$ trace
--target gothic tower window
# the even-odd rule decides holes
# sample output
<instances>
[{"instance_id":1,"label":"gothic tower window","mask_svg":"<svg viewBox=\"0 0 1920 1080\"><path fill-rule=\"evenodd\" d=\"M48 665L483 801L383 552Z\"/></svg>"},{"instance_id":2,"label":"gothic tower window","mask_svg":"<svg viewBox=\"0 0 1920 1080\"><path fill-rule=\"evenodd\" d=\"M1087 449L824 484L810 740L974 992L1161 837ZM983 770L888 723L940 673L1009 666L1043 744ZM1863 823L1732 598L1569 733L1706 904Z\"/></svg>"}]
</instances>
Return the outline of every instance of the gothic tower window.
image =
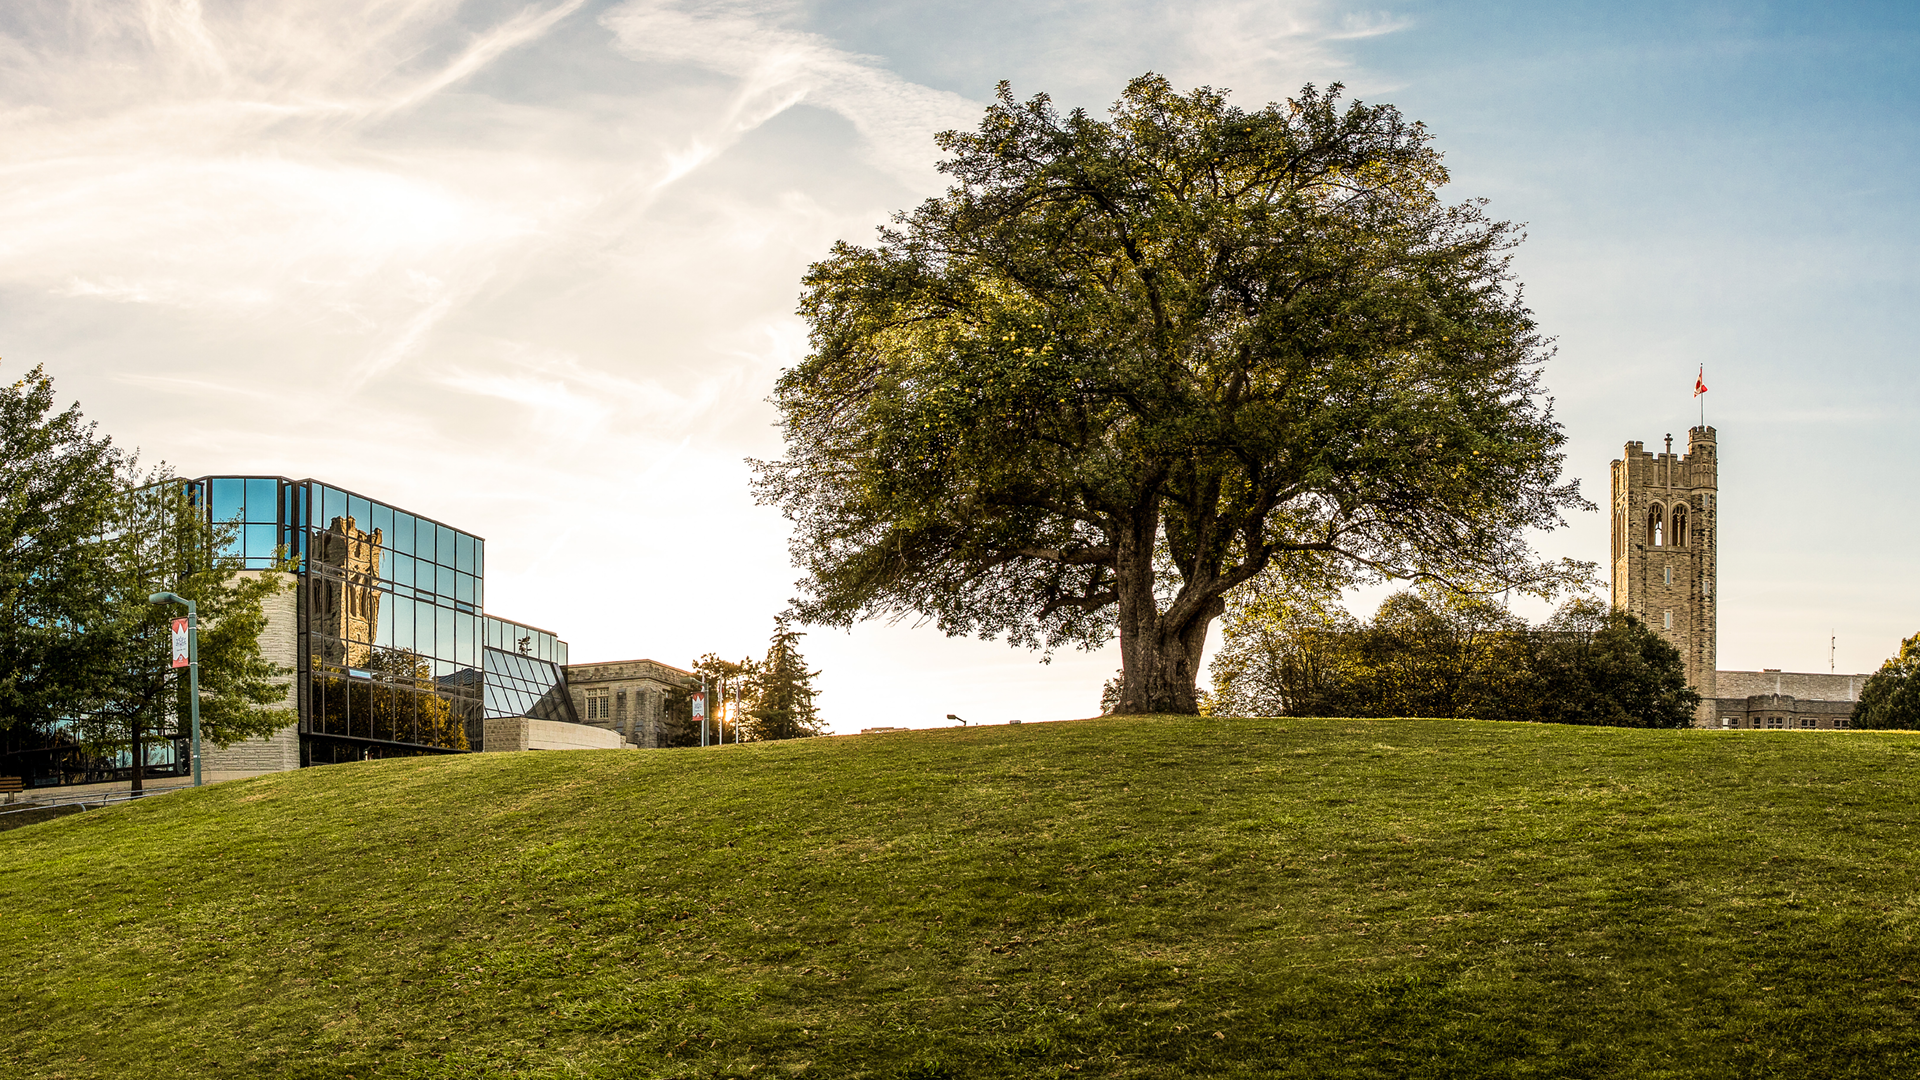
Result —
<instances>
[{"instance_id":1,"label":"gothic tower window","mask_svg":"<svg viewBox=\"0 0 1920 1080\"><path fill-rule=\"evenodd\" d=\"M1688 545L1688 516L1685 506L1676 506L1672 513L1672 519L1670 539L1672 545L1682 547Z\"/></svg>"},{"instance_id":2,"label":"gothic tower window","mask_svg":"<svg viewBox=\"0 0 1920 1080\"><path fill-rule=\"evenodd\" d=\"M1651 546L1660 546L1662 541L1663 512L1661 507L1656 504L1649 510L1646 531L1646 545Z\"/></svg>"}]
</instances>

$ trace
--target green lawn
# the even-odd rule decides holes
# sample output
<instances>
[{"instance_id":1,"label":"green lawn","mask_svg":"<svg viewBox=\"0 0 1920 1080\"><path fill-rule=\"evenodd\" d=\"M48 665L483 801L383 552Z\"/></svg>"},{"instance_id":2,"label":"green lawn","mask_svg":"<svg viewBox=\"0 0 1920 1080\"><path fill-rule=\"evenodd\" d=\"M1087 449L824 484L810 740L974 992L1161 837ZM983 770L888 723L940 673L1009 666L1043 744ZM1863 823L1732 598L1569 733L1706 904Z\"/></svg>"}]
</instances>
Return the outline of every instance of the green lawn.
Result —
<instances>
[{"instance_id":1,"label":"green lawn","mask_svg":"<svg viewBox=\"0 0 1920 1080\"><path fill-rule=\"evenodd\" d=\"M1463 722L1150 718L907 733L704 750L479 755L332 766L208 788L0 833L1 1077L1178 1077L1920 1077L1920 946L1915 945L1920 738L1888 733L1656 732Z\"/></svg>"}]
</instances>

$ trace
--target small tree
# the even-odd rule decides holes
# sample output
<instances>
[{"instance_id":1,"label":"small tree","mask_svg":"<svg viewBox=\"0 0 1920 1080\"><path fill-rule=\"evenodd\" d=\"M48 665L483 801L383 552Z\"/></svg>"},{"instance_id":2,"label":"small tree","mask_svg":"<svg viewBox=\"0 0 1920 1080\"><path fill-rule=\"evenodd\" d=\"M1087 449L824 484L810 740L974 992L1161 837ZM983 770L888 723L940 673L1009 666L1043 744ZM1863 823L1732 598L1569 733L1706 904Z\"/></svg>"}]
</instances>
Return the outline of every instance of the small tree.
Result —
<instances>
[{"instance_id":1,"label":"small tree","mask_svg":"<svg viewBox=\"0 0 1920 1080\"><path fill-rule=\"evenodd\" d=\"M1898 654L1885 662L1879 670L1868 679L1852 714L1851 725L1856 728L1909 730L1920 729L1920 633L1903 640Z\"/></svg>"},{"instance_id":2,"label":"small tree","mask_svg":"<svg viewBox=\"0 0 1920 1080\"><path fill-rule=\"evenodd\" d=\"M759 670L755 707L749 713L749 737L758 740L777 740L815 736L825 733L814 702L817 691L811 682L820 672L808 670L796 644L803 634L792 629L788 615L778 617L767 655Z\"/></svg>"},{"instance_id":3,"label":"small tree","mask_svg":"<svg viewBox=\"0 0 1920 1080\"><path fill-rule=\"evenodd\" d=\"M662 747L676 748L700 745L699 729L692 716L691 697L695 690L674 686L667 689L662 707L660 737Z\"/></svg>"},{"instance_id":4,"label":"small tree","mask_svg":"<svg viewBox=\"0 0 1920 1080\"><path fill-rule=\"evenodd\" d=\"M1660 728L1690 727L1702 697L1686 683L1684 661L1678 649L1633 615L1588 598L1577 598L1564 605L1535 640L1529 661L1531 679L1524 695L1509 701L1504 719L1529 719L1550 722Z\"/></svg>"},{"instance_id":5,"label":"small tree","mask_svg":"<svg viewBox=\"0 0 1920 1080\"><path fill-rule=\"evenodd\" d=\"M187 680L171 664L170 620L181 613L174 607L150 603L147 598L154 591L170 591L195 602L199 619L200 711L202 740L221 746L270 734L295 721L296 713L284 705L290 671L265 659L258 641L267 624L265 601L292 586L290 568L243 573L237 559L216 554L230 542L235 525L209 523L182 483L164 475L121 498L107 543L112 555L111 604L92 630L90 693L75 703L83 745L99 751L131 748L135 791L142 788L146 737L164 731L182 732L187 709Z\"/></svg>"},{"instance_id":6,"label":"small tree","mask_svg":"<svg viewBox=\"0 0 1920 1080\"><path fill-rule=\"evenodd\" d=\"M702 656L693 666L694 674L705 677L708 695L707 710L710 723L719 742L727 742L733 737L730 732L745 733L751 726L745 724L745 717L754 706L757 690L758 663L749 657L737 662L724 661L717 654L709 653ZM693 729L694 744L698 744L698 726Z\"/></svg>"}]
</instances>

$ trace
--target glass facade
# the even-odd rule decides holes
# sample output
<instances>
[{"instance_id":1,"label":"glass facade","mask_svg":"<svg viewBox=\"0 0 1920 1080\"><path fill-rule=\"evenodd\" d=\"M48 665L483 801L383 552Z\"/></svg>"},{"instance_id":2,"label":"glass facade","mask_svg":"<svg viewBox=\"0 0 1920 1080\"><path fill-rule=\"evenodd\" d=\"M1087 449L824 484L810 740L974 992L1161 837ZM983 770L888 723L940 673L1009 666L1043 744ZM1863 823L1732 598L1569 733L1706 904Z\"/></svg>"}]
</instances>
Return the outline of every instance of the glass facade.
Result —
<instances>
[{"instance_id":1,"label":"glass facade","mask_svg":"<svg viewBox=\"0 0 1920 1080\"><path fill-rule=\"evenodd\" d=\"M316 480L216 475L187 482L211 520L239 525L226 553L251 570L289 564L299 578L298 666L302 761L311 764L402 754L483 750L486 717L536 715L546 719L575 720L564 686L565 645L555 634L484 616L485 540L472 534Z\"/></svg>"}]
</instances>

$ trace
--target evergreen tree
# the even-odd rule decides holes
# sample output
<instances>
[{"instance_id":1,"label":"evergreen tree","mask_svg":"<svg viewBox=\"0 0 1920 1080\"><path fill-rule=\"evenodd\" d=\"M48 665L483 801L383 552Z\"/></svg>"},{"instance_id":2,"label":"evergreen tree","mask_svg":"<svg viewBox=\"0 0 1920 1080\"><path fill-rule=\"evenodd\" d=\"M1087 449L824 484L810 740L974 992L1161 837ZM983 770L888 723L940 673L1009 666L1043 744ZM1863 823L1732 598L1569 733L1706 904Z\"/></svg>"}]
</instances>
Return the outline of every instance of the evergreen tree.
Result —
<instances>
[{"instance_id":1,"label":"evergreen tree","mask_svg":"<svg viewBox=\"0 0 1920 1080\"><path fill-rule=\"evenodd\" d=\"M1880 670L1870 677L1863 688L1851 718L1851 726L1856 728L1913 730L1920 729L1920 633L1904 640L1897 655L1884 663Z\"/></svg>"},{"instance_id":2,"label":"evergreen tree","mask_svg":"<svg viewBox=\"0 0 1920 1080\"><path fill-rule=\"evenodd\" d=\"M788 615L778 617L767 655L759 668L754 708L749 711L749 737L756 740L774 740L816 736L825 732L814 703L816 693L812 681L820 672L809 671L797 647L797 640L805 635L792 629Z\"/></svg>"}]
</instances>

